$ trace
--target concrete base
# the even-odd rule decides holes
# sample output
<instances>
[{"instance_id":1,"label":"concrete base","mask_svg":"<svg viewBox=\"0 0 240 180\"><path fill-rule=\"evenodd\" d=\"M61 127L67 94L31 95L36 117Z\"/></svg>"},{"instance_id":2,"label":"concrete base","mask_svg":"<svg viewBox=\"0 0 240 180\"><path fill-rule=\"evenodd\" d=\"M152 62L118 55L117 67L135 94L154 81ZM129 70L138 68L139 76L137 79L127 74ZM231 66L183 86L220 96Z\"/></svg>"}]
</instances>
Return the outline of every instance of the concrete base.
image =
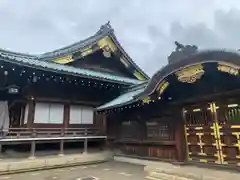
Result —
<instances>
[{"instance_id":1,"label":"concrete base","mask_svg":"<svg viewBox=\"0 0 240 180\"><path fill-rule=\"evenodd\" d=\"M113 155L109 152L98 152L100 153L80 154L74 154L61 156L55 155L57 156L47 156L39 158L18 159L9 159L1 160L0 165L0 174L6 174L11 173L22 172L38 170L63 167L71 166L75 166L85 164L99 163L107 161L112 160Z\"/></svg>"},{"instance_id":2,"label":"concrete base","mask_svg":"<svg viewBox=\"0 0 240 180\"><path fill-rule=\"evenodd\" d=\"M31 156L27 158L31 160L36 159L36 157L35 156Z\"/></svg>"},{"instance_id":3,"label":"concrete base","mask_svg":"<svg viewBox=\"0 0 240 180\"><path fill-rule=\"evenodd\" d=\"M146 177L147 179L156 180L239 180L240 178L240 173L233 172L225 170L220 171L220 170L206 168L202 168L194 166L186 166L176 165L169 163L158 161L151 161L132 158L125 157L121 156L114 156L114 160L117 161L124 162L141 165L145 165L144 170L146 173Z\"/></svg>"}]
</instances>

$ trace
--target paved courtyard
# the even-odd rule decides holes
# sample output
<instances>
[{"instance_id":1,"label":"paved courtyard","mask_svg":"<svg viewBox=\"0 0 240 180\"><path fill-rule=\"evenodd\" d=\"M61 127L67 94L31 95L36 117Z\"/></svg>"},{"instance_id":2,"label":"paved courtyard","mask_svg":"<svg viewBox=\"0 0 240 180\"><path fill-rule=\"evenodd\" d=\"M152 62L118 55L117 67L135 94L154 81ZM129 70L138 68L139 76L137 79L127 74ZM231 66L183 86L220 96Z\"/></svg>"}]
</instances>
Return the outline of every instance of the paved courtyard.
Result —
<instances>
[{"instance_id":1,"label":"paved courtyard","mask_svg":"<svg viewBox=\"0 0 240 180\"><path fill-rule=\"evenodd\" d=\"M80 166L65 168L48 170L32 172L17 174L0 176L0 180L55 180L144 180L145 175L143 171L143 166L134 165L126 163L114 162L110 162L106 163L92 165Z\"/></svg>"}]
</instances>

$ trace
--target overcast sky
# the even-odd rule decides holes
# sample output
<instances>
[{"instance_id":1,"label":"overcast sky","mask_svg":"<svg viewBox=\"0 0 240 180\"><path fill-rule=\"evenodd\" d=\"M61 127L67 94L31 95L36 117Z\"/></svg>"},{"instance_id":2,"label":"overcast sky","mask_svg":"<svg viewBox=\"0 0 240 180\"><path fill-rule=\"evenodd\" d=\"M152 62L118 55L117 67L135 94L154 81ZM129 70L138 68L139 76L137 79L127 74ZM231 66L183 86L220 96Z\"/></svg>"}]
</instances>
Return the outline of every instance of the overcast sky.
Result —
<instances>
[{"instance_id":1,"label":"overcast sky","mask_svg":"<svg viewBox=\"0 0 240 180\"><path fill-rule=\"evenodd\" d=\"M0 47L6 49L14 51L36 54L50 51L75 42L85 38L95 33L100 27L103 24L110 20L118 39L124 48L138 65L142 68L150 75L167 63L167 55L175 48L173 43L175 39L183 43L195 44L202 48L231 48L236 49L240 48L240 2L236 0L148 0L48 0L0 0Z\"/></svg>"}]
</instances>

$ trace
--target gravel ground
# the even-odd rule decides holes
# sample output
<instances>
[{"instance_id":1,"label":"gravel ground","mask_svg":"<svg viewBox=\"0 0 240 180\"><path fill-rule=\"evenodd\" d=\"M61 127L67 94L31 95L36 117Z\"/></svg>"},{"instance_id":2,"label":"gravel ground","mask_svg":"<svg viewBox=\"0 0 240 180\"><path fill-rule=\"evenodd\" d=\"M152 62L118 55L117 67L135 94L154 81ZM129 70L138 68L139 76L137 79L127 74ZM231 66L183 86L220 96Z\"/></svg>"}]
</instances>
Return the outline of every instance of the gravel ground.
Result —
<instances>
[{"instance_id":1,"label":"gravel ground","mask_svg":"<svg viewBox=\"0 0 240 180\"><path fill-rule=\"evenodd\" d=\"M0 176L0 180L8 180L6 179L13 180L144 180L145 175L143 170L143 166L134 165L126 163L114 162L109 162L105 163L92 165L80 166L65 168L48 170L32 172L24 173L9 175Z\"/></svg>"}]
</instances>

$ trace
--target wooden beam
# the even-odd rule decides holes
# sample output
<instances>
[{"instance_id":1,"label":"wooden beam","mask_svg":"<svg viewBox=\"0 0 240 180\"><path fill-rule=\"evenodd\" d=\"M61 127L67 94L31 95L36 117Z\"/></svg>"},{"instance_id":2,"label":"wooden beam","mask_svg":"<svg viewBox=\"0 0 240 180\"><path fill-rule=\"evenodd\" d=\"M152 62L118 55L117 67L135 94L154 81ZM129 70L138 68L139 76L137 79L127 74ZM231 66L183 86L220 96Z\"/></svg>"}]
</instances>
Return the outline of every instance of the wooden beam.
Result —
<instances>
[{"instance_id":1,"label":"wooden beam","mask_svg":"<svg viewBox=\"0 0 240 180\"><path fill-rule=\"evenodd\" d=\"M65 100L58 98L40 97L35 97L35 101L50 102L62 103L75 104L81 104L86 105L97 106L101 104L98 102L93 102L89 101L91 102L83 101L67 100Z\"/></svg>"},{"instance_id":2,"label":"wooden beam","mask_svg":"<svg viewBox=\"0 0 240 180\"><path fill-rule=\"evenodd\" d=\"M233 96L239 94L240 94L240 89L235 90L221 93L211 94L199 97L195 97L189 98L185 100L175 101L168 103L174 105L178 105L186 103L199 102L199 103L204 101L211 100L215 100L215 99L220 97L221 99L224 96Z\"/></svg>"}]
</instances>

